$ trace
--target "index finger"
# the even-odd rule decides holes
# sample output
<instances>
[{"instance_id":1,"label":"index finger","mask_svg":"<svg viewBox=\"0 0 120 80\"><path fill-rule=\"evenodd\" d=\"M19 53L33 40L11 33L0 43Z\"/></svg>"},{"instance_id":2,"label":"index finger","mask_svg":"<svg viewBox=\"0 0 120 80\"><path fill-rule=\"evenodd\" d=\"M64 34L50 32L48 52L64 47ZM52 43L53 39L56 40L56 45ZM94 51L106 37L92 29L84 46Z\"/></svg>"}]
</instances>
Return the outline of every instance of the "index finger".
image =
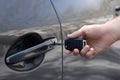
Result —
<instances>
[{"instance_id":1,"label":"index finger","mask_svg":"<svg viewBox=\"0 0 120 80\"><path fill-rule=\"evenodd\" d=\"M84 33L81 29L79 30L78 30L72 33L67 35L68 38L74 38L83 37Z\"/></svg>"}]
</instances>

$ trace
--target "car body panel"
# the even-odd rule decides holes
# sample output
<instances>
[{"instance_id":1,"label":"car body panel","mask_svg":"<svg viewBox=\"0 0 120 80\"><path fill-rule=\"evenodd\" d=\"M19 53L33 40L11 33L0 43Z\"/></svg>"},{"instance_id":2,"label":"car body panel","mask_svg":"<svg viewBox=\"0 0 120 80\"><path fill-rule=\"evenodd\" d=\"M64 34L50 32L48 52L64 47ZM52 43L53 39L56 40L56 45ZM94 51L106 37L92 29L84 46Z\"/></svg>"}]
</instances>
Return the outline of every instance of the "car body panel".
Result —
<instances>
[{"instance_id":1,"label":"car body panel","mask_svg":"<svg viewBox=\"0 0 120 80\"><path fill-rule=\"evenodd\" d=\"M116 48L117 44L118 46L120 42L117 42L116 44L112 46L101 54L92 59L88 59L78 56L68 55L64 55L64 80L118 80L120 75L120 68L117 67L120 65L119 59L120 59L119 53L120 49L120 46ZM120 3L118 0L114 1L108 0L58 0L53 0L53 1L55 4L56 8L58 12L62 23L62 27L68 26L68 30L69 29L66 33L65 31L65 35L69 34L70 31L78 30L79 29L83 26L85 25L96 24L98 23L101 24L114 18L114 10L115 6L119 5L120 7ZM74 30L73 29L74 27Z\"/></svg>"},{"instance_id":2,"label":"car body panel","mask_svg":"<svg viewBox=\"0 0 120 80\"><path fill-rule=\"evenodd\" d=\"M12 1L6 0L0 0L0 18L1 16L0 23L1 27L0 28L0 69L1 67L0 76L0 80L22 80L20 79L27 80L40 80L38 79L45 80L49 80L47 79L55 80L60 79L61 73L61 47L59 47L59 50L55 51L55 50L50 52L50 51L46 53L43 61L40 66L37 67L37 69L35 69L28 71L20 72L22 71L15 71L9 68L5 63L5 57L13 45L20 43L20 37L22 37L27 34L32 36L28 36L28 38L26 38L26 42L25 43L21 43L19 46L23 44L27 47L23 49L22 50L23 50L36 45L30 45L33 44L36 42L37 39L38 43L37 44L41 43L44 39L52 37L56 37L59 36L60 31L59 27L60 27L58 20L52 6L50 2L50 0L19 0L21 1L15 0L10 0ZM20 51L19 49L17 52ZM26 46L28 45L29 47ZM36 40L35 38L36 36ZM54 64L51 64L52 63Z\"/></svg>"},{"instance_id":3,"label":"car body panel","mask_svg":"<svg viewBox=\"0 0 120 80\"><path fill-rule=\"evenodd\" d=\"M76 21L82 22L86 19L89 19L99 17L108 15L112 13L111 9L107 8L112 6L109 5L109 2L110 4L109 0L103 1L105 0L101 0L95 1L97 0L88 0L90 1L86 0L79 0L73 1L75 0L65 0L67 1L61 0L62 1L53 0L53 1L55 4L57 10L60 16L61 20L61 22L76 22ZM103 8L104 6L104 10Z\"/></svg>"},{"instance_id":4,"label":"car body panel","mask_svg":"<svg viewBox=\"0 0 120 80\"><path fill-rule=\"evenodd\" d=\"M53 8L51 4L50 5L50 0L0 0L0 26L1 24L0 31L0 69L1 67L0 74L0 80L22 80L20 79L27 80L62 80L61 71L62 64L61 63L62 59L61 54L61 46L57 46L52 50L46 53L45 56L44 60L40 65L40 66L32 70L24 72L15 71L9 68L5 63L5 57L8 51L11 47L20 37L25 35L29 33L35 34L40 36L37 39L43 40L50 37L55 37L59 40L60 40L62 35L60 35L60 25L57 18ZM89 24L99 23L103 23L113 18L112 14L114 10L115 5L119 5L119 1L117 0L65 0L52 0L61 22L63 30L63 38L66 39L66 35L80 28L84 25ZM79 56L68 55L64 54L63 77L64 80L119 80L120 72L119 63L120 65L119 58L119 47L120 49L119 42L118 42L111 47L102 54L90 60L83 58ZM30 38L30 43L35 43L31 41L37 40L34 37ZM29 44L26 43L25 45Z\"/></svg>"}]
</instances>

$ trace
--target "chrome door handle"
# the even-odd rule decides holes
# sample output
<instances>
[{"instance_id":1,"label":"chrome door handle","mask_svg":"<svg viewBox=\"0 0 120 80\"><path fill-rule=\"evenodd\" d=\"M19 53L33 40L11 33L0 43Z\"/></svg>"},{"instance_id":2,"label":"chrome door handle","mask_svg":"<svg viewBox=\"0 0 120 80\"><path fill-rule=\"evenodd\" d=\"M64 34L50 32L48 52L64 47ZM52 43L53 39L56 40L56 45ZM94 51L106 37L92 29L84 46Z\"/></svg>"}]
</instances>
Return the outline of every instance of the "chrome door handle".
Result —
<instances>
[{"instance_id":1,"label":"chrome door handle","mask_svg":"<svg viewBox=\"0 0 120 80\"><path fill-rule=\"evenodd\" d=\"M6 58L6 62L9 64L13 64L19 62L32 58L45 53L46 52L54 48L54 44L58 41L57 40L56 38L50 38L43 41L43 42L37 45L24 50L11 55Z\"/></svg>"}]
</instances>

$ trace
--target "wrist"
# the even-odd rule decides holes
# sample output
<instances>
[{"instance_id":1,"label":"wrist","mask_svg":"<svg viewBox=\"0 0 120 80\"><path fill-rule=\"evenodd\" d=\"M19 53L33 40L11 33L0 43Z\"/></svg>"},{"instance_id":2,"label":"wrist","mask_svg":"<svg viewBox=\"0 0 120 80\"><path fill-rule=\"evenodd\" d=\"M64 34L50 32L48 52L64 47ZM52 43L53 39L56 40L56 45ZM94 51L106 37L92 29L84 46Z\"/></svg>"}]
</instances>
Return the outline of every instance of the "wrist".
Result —
<instances>
[{"instance_id":1,"label":"wrist","mask_svg":"<svg viewBox=\"0 0 120 80\"><path fill-rule=\"evenodd\" d=\"M110 21L104 24L104 28L107 34L113 38L113 39L117 41L118 40L120 40L120 28L119 30L120 26L120 22L119 24L117 20L113 20L111 21Z\"/></svg>"}]
</instances>

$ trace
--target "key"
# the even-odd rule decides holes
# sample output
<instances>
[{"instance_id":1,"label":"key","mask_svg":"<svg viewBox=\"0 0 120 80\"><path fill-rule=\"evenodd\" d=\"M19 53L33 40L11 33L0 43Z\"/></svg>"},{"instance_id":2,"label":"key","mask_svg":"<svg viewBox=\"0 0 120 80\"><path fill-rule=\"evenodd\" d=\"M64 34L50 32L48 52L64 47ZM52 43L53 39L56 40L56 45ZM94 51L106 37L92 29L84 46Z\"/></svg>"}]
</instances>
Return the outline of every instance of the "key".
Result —
<instances>
[{"instance_id":1,"label":"key","mask_svg":"<svg viewBox=\"0 0 120 80\"><path fill-rule=\"evenodd\" d=\"M55 43L55 45L64 45L65 47L65 49L72 51L75 49L77 49L82 50L82 49L87 43L88 42L84 39L80 38L68 38L70 39L66 39L64 42L64 44L60 43Z\"/></svg>"},{"instance_id":2,"label":"key","mask_svg":"<svg viewBox=\"0 0 120 80\"><path fill-rule=\"evenodd\" d=\"M88 42L84 39L80 38L73 38L75 39L69 38L71 39L66 39L65 42L65 49L72 51L75 49L77 49L82 50L82 49L87 43Z\"/></svg>"}]
</instances>

